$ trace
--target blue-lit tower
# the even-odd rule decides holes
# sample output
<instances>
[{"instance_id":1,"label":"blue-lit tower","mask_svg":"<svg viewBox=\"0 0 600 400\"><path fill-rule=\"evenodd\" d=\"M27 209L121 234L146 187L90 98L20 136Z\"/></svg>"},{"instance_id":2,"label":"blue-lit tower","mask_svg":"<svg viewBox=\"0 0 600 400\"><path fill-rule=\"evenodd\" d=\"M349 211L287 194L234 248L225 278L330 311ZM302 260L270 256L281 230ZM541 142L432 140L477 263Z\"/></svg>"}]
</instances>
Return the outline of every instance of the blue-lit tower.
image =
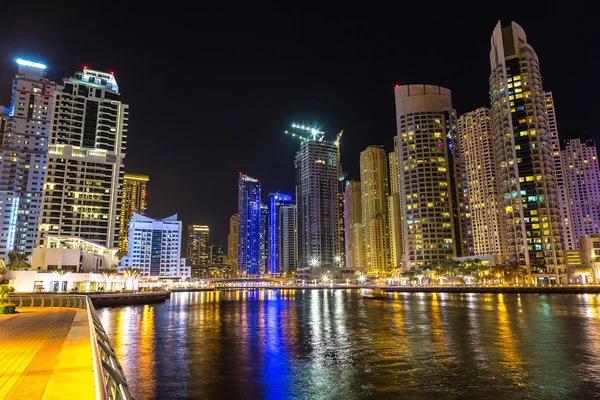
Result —
<instances>
[{"instance_id":1,"label":"blue-lit tower","mask_svg":"<svg viewBox=\"0 0 600 400\"><path fill-rule=\"evenodd\" d=\"M281 274L295 272L297 265L297 238L296 215L296 208L291 196L283 193L277 192L269 195L269 274Z\"/></svg>"},{"instance_id":2,"label":"blue-lit tower","mask_svg":"<svg viewBox=\"0 0 600 400\"><path fill-rule=\"evenodd\" d=\"M261 206L261 183L256 179L240 173L238 184L238 204L239 226L239 272L243 275L257 275L261 272L259 268L261 259L260 248L260 228Z\"/></svg>"}]
</instances>

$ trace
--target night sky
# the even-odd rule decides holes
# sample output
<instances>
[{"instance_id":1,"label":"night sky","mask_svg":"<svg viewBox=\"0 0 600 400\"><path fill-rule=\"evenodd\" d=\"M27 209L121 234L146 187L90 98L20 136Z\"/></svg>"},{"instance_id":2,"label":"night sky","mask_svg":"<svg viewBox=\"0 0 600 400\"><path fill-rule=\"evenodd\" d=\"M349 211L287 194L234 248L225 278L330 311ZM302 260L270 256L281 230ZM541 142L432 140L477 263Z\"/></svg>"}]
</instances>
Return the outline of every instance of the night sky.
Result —
<instances>
[{"instance_id":1,"label":"night sky","mask_svg":"<svg viewBox=\"0 0 600 400\"><path fill-rule=\"evenodd\" d=\"M532 18L489 11L486 16L433 17L423 13L412 15L403 10L365 11L358 13L275 12L231 13L200 12L187 9L148 11L148 6L123 10L118 3L75 3L69 8L36 9L29 1L26 9L2 8L0 51L0 104L9 105L11 79L16 71L15 58L22 57L47 63L49 78L58 81L87 65L91 70L114 71L124 101L131 106L125 166L128 172L150 175L148 215L158 219L177 213L185 224L209 224L213 243L226 242L230 215L237 210L237 175L239 170L262 181L263 202L271 191L280 190L293 193L294 174L293 157L300 144L282 133L291 121L317 125L331 138L343 128L342 163L350 178L358 178L359 153L368 145L380 144L391 151L396 130L393 85L421 83L441 85L452 90L454 106L460 114L489 104L488 90L490 37L497 20L515 21L523 27L540 60L545 90L553 90L560 137L591 137L597 133L599 48L595 17L580 15L570 20L546 5Z\"/></svg>"}]
</instances>

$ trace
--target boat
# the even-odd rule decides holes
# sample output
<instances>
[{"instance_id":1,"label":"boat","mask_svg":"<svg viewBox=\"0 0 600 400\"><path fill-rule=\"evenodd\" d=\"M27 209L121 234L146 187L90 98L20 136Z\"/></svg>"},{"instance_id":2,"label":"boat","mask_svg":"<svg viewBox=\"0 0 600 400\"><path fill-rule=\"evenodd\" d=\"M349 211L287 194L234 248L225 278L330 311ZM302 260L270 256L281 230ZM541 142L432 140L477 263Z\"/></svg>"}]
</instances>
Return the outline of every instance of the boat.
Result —
<instances>
[{"instance_id":1,"label":"boat","mask_svg":"<svg viewBox=\"0 0 600 400\"><path fill-rule=\"evenodd\" d=\"M362 288L360 293L362 298L371 299L383 299L387 298L387 294L384 290L377 288Z\"/></svg>"}]
</instances>

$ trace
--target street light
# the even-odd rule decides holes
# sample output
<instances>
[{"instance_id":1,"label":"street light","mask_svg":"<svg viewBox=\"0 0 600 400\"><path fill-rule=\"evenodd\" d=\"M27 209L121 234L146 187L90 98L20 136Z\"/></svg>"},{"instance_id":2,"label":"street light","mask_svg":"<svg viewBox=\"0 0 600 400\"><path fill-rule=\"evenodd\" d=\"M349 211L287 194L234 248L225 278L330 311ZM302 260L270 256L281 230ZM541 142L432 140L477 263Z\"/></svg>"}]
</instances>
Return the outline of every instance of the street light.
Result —
<instances>
[{"instance_id":1,"label":"street light","mask_svg":"<svg viewBox=\"0 0 600 400\"><path fill-rule=\"evenodd\" d=\"M366 276L364 275L359 275L357 279L360 284L364 284L366 281Z\"/></svg>"},{"instance_id":2,"label":"street light","mask_svg":"<svg viewBox=\"0 0 600 400\"><path fill-rule=\"evenodd\" d=\"M316 258L312 258L310 262L311 266L313 267L317 267L319 264L319 260Z\"/></svg>"}]
</instances>

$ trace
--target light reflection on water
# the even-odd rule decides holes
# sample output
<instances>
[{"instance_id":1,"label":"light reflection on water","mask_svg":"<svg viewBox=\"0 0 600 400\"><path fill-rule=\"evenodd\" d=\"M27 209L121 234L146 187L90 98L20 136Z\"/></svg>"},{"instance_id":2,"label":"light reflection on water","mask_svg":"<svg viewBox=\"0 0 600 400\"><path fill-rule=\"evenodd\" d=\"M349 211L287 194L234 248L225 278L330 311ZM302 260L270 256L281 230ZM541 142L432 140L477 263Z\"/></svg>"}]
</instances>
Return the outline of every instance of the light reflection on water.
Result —
<instances>
[{"instance_id":1,"label":"light reflection on water","mask_svg":"<svg viewBox=\"0 0 600 400\"><path fill-rule=\"evenodd\" d=\"M386 300L363 300L354 290L271 290L176 293L164 304L98 309L99 315L138 399L235 398L297 399L426 398L525 398L538 399L600 398L600 295L578 295L394 293Z\"/></svg>"}]
</instances>

